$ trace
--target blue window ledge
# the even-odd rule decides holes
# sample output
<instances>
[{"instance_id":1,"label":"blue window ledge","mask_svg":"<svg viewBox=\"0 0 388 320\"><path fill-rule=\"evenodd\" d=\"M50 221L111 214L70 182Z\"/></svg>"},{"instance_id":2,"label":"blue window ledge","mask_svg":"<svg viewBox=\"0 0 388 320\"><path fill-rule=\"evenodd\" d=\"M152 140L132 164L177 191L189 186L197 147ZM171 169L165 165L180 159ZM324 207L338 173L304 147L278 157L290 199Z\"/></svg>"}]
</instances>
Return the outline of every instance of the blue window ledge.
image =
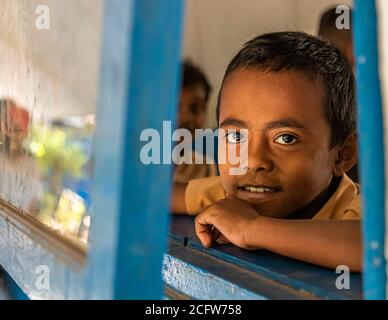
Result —
<instances>
[{"instance_id":1,"label":"blue window ledge","mask_svg":"<svg viewBox=\"0 0 388 320\"><path fill-rule=\"evenodd\" d=\"M232 245L216 245L209 249L204 248L200 243L194 232L194 218L186 216L173 216L169 237L169 248L164 257L162 273L165 286L164 299L255 299L259 300L270 299L362 299L362 282L360 274L350 274L350 290L338 290L334 284L338 276L334 271L280 256L264 250L252 251L246 251ZM2 293L12 299L27 299L27 297L6 272L0 268L0 283L4 284Z\"/></svg>"},{"instance_id":2,"label":"blue window ledge","mask_svg":"<svg viewBox=\"0 0 388 320\"><path fill-rule=\"evenodd\" d=\"M361 275L356 273L350 273L350 289L344 289L340 290L336 288L336 279L341 274L336 274L334 270L327 269L277 255L264 250L250 251L243 250L233 245L216 245L209 249L204 248L195 235L193 218L188 216L173 216L170 232L170 243L168 251L164 258L162 274L166 288L165 294L167 298L208 299L356 299L362 299L362 284Z\"/></svg>"}]
</instances>

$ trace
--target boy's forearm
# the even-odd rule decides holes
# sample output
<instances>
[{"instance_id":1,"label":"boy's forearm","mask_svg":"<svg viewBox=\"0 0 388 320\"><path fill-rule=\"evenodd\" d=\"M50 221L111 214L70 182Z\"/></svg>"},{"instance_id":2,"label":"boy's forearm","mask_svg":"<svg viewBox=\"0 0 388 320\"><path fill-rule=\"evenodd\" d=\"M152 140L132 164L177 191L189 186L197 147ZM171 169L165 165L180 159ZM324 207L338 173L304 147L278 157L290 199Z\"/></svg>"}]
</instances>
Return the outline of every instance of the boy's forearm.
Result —
<instances>
[{"instance_id":1,"label":"boy's forearm","mask_svg":"<svg viewBox=\"0 0 388 320\"><path fill-rule=\"evenodd\" d=\"M246 240L252 247L263 248L282 255L330 268L335 268L340 265L346 265L353 271L361 272L361 224L359 220L288 220L259 217L256 224L252 224L246 235Z\"/></svg>"},{"instance_id":2,"label":"boy's forearm","mask_svg":"<svg viewBox=\"0 0 388 320\"><path fill-rule=\"evenodd\" d=\"M187 185L188 184L182 183L174 183L173 185L171 197L171 212L175 213L176 214L185 214L187 211L185 203L185 192Z\"/></svg>"}]
</instances>

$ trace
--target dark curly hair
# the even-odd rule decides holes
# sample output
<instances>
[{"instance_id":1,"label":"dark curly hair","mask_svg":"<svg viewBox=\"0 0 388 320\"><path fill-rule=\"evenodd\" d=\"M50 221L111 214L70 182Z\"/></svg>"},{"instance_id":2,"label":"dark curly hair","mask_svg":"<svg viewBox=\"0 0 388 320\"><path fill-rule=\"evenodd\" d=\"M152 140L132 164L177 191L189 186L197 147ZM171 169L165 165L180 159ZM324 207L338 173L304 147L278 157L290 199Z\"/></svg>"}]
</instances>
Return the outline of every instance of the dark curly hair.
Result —
<instances>
[{"instance_id":1,"label":"dark curly hair","mask_svg":"<svg viewBox=\"0 0 388 320\"><path fill-rule=\"evenodd\" d=\"M331 129L331 145L333 146L344 142L349 135L356 129L355 82L353 72L350 66L339 51L327 42L302 32L278 32L266 34L256 37L245 44L241 50L236 54L227 67L219 93L217 107L217 121L219 121L220 103L222 88L226 78L234 71L241 68L262 70L275 73L283 71L294 70L305 72L309 76L320 81L324 87L326 93L325 106L325 113Z\"/></svg>"}]
</instances>

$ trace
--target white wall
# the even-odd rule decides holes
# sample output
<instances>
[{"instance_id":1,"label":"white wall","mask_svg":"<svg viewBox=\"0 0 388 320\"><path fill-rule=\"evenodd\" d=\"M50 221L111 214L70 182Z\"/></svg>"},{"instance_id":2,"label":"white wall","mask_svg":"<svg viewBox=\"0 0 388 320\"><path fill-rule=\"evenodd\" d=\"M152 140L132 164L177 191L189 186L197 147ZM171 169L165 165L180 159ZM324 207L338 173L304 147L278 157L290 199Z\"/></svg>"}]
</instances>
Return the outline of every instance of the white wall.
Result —
<instances>
[{"instance_id":1,"label":"white wall","mask_svg":"<svg viewBox=\"0 0 388 320\"><path fill-rule=\"evenodd\" d=\"M342 0L338 1L332 0L186 0L186 13L184 47L184 57L189 58L200 66L205 71L209 78L214 90L210 101L208 119L208 126L215 126L215 106L217 93L226 67L232 57L244 43L258 34L275 31L294 30L303 31L315 34L320 13L328 7L334 4L351 4L351 0Z\"/></svg>"}]
</instances>

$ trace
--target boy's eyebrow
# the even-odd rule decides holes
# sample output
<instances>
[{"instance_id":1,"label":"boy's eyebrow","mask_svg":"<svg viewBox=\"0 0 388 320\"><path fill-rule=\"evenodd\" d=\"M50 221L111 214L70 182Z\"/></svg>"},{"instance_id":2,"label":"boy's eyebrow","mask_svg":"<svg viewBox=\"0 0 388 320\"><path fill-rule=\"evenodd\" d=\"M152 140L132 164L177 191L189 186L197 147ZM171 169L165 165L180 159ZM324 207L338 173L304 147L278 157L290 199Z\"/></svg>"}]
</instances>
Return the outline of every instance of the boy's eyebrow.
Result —
<instances>
[{"instance_id":1,"label":"boy's eyebrow","mask_svg":"<svg viewBox=\"0 0 388 320\"><path fill-rule=\"evenodd\" d=\"M300 129L304 130L308 130L308 128L297 121L293 119L291 119L285 118L287 119L282 119L274 121L269 122L264 125L267 130L286 127ZM220 127L230 125L242 128L248 128L248 126L246 122L242 120L235 118L226 118L220 125Z\"/></svg>"},{"instance_id":2,"label":"boy's eyebrow","mask_svg":"<svg viewBox=\"0 0 388 320\"><path fill-rule=\"evenodd\" d=\"M230 125L242 128L248 128L248 126L246 122L242 120L235 118L226 118L220 125L220 127Z\"/></svg>"},{"instance_id":3,"label":"boy's eyebrow","mask_svg":"<svg viewBox=\"0 0 388 320\"><path fill-rule=\"evenodd\" d=\"M265 128L268 129L273 129L287 127L305 130L308 130L308 128L297 121L293 119L282 119L278 120L266 123Z\"/></svg>"}]
</instances>

